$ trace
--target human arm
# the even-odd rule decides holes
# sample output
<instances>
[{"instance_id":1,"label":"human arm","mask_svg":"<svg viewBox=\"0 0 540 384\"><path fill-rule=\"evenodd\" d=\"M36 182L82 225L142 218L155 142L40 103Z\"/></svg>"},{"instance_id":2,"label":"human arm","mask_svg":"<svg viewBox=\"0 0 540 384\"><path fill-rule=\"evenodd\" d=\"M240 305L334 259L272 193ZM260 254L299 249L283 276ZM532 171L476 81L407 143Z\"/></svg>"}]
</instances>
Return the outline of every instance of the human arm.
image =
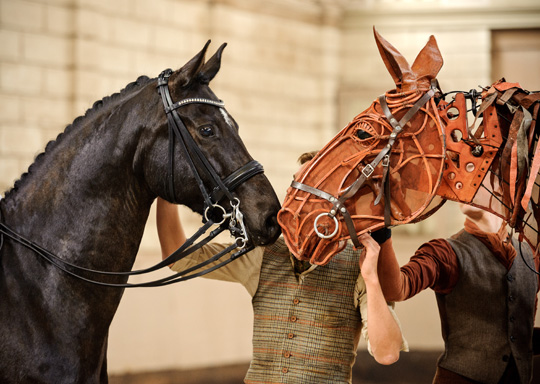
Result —
<instances>
[{"instance_id":1,"label":"human arm","mask_svg":"<svg viewBox=\"0 0 540 384\"><path fill-rule=\"evenodd\" d=\"M252 296L255 292L258 285L260 267L262 262L263 248L257 247L252 251L241 257L203 276L210 279L234 282L238 282L245 286L248 291ZM158 235L161 247L162 257L164 259L186 242L186 237L179 214L177 206L166 201L158 197L156 205L156 216ZM211 242L203 246L186 257L169 266L175 272L180 272L201 263L227 248L231 244L224 244ZM223 256L217 261L215 261L203 268L208 268L220 262L229 258L231 254L238 250L235 250L230 253Z\"/></svg>"},{"instance_id":2,"label":"human arm","mask_svg":"<svg viewBox=\"0 0 540 384\"><path fill-rule=\"evenodd\" d=\"M380 246L369 234L364 234L359 237L360 242L364 245L365 251L361 254L359 263L360 263L361 274L365 282L367 299L367 317L369 320L369 325L367 331L372 353L376 361L381 364L388 365L393 363L399 359L399 355L401 348L403 339L400 327L396 320L390 311L382 292L377 272L377 265Z\"/></svg>"},{"instance_id":3,"label":"human arm","mask_svg":"<svg viewBox=\"0 0 540 384\"><path fill-rule=\"evenodd\" d=\"M391 235L391 229L385 227L372 233L371 235L376 242L380 245L379 260L377 266L377 272L379 277L381 288L384 294L386 300L394 302L397 301L402 301L407 296L409 289L409 283L408 276L401 272L393 247Z\"/></svg>"},{"instance_id":4,"label":"human arm","mask_svg":"<svg viewBox=\"0 0 540 384\"><path fill-rule=\"evenodd\" d=\"M177 206L166 201L159 197L158 196L156 206L156 220L158 236L160 243L162 255L162 259L166 258L182 245L185 243L186 239L185 233L178 212Z\"/></svg>"},{"instance_id":5,"label":"human arm","mask_svg":"<svg viewBox=\"0 0 540 384\"><path fill-rule=\"evenodd\" d=\"M393 246L391 237L382 244L379 258L378 271L381 288L387 301L402 301L410 298L427 288L432 288L435 292L443 294L450 293L455 286L459 275L459 267L455 253L447 240L443 239L435 239L421 246L405 265L400 268Z\"/></svg>"},{"instance_id":6,"label":"human arm","mask_svg":"<svg viewBox=\"0 0 540 384\"><path fill-rule=\"evenodd\" d=\"M383 292L385 299L389 301L403 301L407 295L409 290L408 277L402 273L393 248L392 237L383 243L379 254L378 273L381 289Z\"/></svg>"}]
</instances>

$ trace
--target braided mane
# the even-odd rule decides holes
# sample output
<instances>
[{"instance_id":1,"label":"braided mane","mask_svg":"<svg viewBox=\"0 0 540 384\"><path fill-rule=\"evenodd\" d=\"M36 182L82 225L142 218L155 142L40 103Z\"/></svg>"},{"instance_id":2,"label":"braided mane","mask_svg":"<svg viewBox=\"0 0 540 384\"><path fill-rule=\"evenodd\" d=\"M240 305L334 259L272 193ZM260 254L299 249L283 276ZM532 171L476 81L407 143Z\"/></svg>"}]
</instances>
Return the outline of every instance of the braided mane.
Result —
<instances>
[{"instance_id":1,"label":"braided mane","mask_svg":"<svg viewBox=\"0 0 540 384\"><path fill-rule=\"evenodd\" d=\"M63 132L59 133L56 139L50 140L45 147L44 151L38 154L26 172L24 172L18 180L16 180L12 188L5 192L5 198L8 198L11 194L15 193L31 173L37 163L43 160L47 153L48 153L59 144L64 136L64 134L76 129L84 122L95 117L96 113L101 111L105 108L121 100L133 91L153 80L146 76L140 76L137 80L128 84L125 88L120 91L95 102L92 107L87 110L84 115L76 117L73 122L66 127Z\"/></svg>"}]
</instances>

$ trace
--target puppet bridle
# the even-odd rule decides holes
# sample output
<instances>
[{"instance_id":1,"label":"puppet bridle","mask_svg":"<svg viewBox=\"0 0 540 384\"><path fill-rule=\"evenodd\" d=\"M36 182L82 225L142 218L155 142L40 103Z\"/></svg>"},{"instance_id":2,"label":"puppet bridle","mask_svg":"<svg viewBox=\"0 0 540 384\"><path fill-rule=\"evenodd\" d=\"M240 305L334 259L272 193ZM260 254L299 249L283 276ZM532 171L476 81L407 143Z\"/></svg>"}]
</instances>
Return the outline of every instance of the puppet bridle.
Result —
<instances>
[{"instance_id":1,"label":"puppet bridle","mask_svg":"<svg viewBox=\"0 0 540 384\"><path fill-rule=\"evenodd\" d=\"M324 199L332 204L332 208L327 212L322 213L317 216L314 221L314 231L321 239L330 239L337 235L339 226L337 216L340 213L345 222L352 242L356 248L361 247L352 218L345 205L346 201L355 195L358 191L371 176L377 166L382 163L383 169L383 180L384 186L381 190L384 194L385 203L384 208L385 226L390 226L390 196L388 184L385 180L388 174L390 153L398 136L403 128L418 111L434 96L437 89L433 83L431 88L419 99L414 104L399 121L393 116L387 103L385 95L379 96L378 100L385 116L393 129L391 133L387 144L378 154L372 162L364 166L358 178L348 187L344 190L342 195L338 197L324 191L293 180L291 187L298 189ZM332 219L335 227L332 233L328 234L320 232L317 225L319 220L324 217L328 217ZM379 195L374 204L378 204L382 196Z\"/></svg>"}]
</instances>

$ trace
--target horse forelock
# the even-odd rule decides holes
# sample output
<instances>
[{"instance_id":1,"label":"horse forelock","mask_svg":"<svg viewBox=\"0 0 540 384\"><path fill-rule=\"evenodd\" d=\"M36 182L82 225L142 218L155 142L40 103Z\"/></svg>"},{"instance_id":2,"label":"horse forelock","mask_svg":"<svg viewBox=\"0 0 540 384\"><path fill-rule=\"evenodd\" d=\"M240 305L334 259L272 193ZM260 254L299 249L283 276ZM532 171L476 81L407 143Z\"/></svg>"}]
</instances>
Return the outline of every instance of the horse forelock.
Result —
<instances>
[{"instance_id":1,"label":"horse forelock","mask_svg":"<svg viewBox=\"0 0 540 384\"><path fill-rule=\"evenodd\" d=\"M104 108L110 107L116 104L134 91L149 83L152 79L146 76L141 76L135 81L130 83L119 92L112 94L94 102L91 108L86 110L85 114L75 118L71 124L67 125L63 132L60 132L55 139L49 141L42 152L37 155L27 171L23 173L19 179L14 182L13 187L5 192L4 199L7 199L18 191L18 190L32 173L37 164L43 161L47 154L49 153L57 146L61 143L66 134L80 127L91 119L95 118L97 114L103 112Z\"/></svg>"}]
</instances>

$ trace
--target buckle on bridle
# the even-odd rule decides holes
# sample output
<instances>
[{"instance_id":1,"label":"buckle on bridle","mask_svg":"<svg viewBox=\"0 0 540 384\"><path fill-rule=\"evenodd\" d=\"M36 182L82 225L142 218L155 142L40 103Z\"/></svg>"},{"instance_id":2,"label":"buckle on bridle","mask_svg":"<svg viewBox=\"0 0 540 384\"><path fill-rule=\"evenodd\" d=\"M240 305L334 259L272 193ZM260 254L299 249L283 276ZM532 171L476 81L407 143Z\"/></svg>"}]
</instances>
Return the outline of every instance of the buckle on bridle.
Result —
<instances>
[{"instance_id":1,"label":"buckle on bridle","mask_svg":"<svg viewBox=\"0 0 540 384\"><path fill-rule=\"evenodd\" d=\"M367 164L361 171L363 175L367 178L369 178L374 171L374 167L370 164Z\"/></svg>"}]
</instances>

